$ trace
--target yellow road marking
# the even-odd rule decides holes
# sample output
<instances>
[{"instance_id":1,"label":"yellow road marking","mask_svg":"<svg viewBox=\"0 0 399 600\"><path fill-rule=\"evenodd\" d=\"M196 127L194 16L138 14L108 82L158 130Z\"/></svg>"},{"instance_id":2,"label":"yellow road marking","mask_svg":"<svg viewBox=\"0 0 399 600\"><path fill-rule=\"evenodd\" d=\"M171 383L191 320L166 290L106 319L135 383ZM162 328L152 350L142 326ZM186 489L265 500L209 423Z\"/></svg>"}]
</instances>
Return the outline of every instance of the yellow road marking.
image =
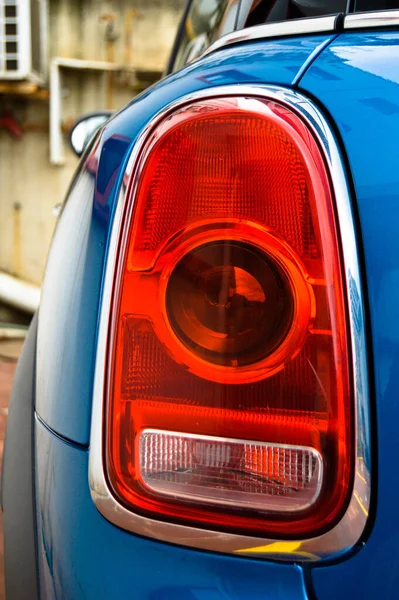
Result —
<instances>
[{"instance_id":1,"label":"yellow road marking","mask_svg":"<svg viewBox=\"0 0 399 600\"><path fill-rule=\"evenodd\" d=\"M368 512L364 506L361 500L357 491L354 491L354 495L356 499L364 514L368 517Z\"/></svg>"},{"instance_id":2,"label":"yellow road marking","mask_svg":"<svg viewBox=\"0 0 399 600\"><path fill-rule=\"evenodd\" d=\"M246 554L272 554L277 556L287 554L294 554L303 558L315 559L319 558L317 556L307 552L299 550L302 542L275 542L262 546L243 549L237 550L236 549L235 553Z\"/></svg>"},{"instance_id":3,"label":"yellow road marking","mask_svg":"<svg viewBox=\"0 0 399 600\"><path fill-rule=\"evenodd\" d=\"M357 474L362 481L367 484L367 482L365 478L358 472L360 471L357 471Z\"/></svg>"}]
</instances>

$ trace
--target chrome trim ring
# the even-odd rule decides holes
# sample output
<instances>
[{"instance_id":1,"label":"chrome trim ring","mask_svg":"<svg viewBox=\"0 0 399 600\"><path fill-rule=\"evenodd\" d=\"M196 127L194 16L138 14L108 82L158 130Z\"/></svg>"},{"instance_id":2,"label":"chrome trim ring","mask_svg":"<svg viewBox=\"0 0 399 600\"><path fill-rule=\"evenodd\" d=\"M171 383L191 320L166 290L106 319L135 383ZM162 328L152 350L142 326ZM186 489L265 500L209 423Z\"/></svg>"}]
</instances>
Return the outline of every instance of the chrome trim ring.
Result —
<instances>
[{"instance_id":1,"label":"chrome trim ring","mask_svg":"<svg viewBox=\"0 0 399 600\"><path fill-rule=\"evenodd\" d=\"M239 43L265 39L283 37L327 33L333 33L336 29L337 15L300 19L271 23L267 23L236 31L221 37L212 44L201 54L201 58L215 51L224 47Z\"/></svg>"},{"instance_id":2,"label":"chrome trim ring","mask_svg":"<svg viewBox=\"0 0 399 600\"><path fill-rule=\"evenodd\" d=\"M99 327L94 385L89 468L89 482L92 498L102 515L117 526L143 536L188 547L289 561L314 561L335 556L351 549L361 538L368 516L370 497L370 427L364 307L351 203L339 149L329 126L317 107L308 99L295 91L275 86L224 86L195 92L173 102L160 111L147 125L140 134L132 151L119 194L109 243ZM151 130L166 115L188 103L206 98L216 98L222 96L258 97L279 102L297 114L316 137L329 169L339 223L349 310L349 319L352 353L352 370L354 382L356 463L353 492L347 510L338 524L325 534L307 540L285 541L206 530L189 526L159 521L130 512L114 498L107 483L103 463L104 376L106 367L106 345L111 306L112 289L117 258L117 250L121 234L122 217L124 206L127 200L126 188L134 166Z\"/></svg>"}]
</instances>

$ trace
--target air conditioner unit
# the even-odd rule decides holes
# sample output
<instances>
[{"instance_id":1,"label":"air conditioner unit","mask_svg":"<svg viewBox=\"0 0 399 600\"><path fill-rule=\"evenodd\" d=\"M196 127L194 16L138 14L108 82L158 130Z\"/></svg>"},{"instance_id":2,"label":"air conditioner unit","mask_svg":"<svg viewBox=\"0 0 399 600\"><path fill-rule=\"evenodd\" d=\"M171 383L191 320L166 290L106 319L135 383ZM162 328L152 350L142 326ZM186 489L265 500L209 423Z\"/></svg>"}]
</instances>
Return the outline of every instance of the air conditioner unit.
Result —
<instances>
[{"instance_id":1,"label":"air conditioner unit","mask_svg":"<svg viewBox=\"0 0 399 600\"><path fill-rule=\"evenodd\" d=\"M0 80L23 81L32 81L40 84L44 82L46 73L46 40L47 18L47 0L0 0Z\"/></svg>"}]
</instances>

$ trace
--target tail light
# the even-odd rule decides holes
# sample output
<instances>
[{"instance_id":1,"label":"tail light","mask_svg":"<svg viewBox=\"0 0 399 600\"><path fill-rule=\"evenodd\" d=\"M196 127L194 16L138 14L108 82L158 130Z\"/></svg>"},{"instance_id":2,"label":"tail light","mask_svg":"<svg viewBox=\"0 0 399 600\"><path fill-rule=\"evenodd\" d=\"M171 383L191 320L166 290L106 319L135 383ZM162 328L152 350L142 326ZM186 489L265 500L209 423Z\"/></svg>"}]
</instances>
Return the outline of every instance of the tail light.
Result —
<instances>
[{"instance_id":1,"label":"tail light","mask_svg":"<svg viewBox=\"0 0 399 600\"><path fill-rule=\"evenodd\" d=\"M191 102L159 121L147 138L132 175L123 222L108 341L105 452L107 478L117 500L134 513L160 520L230 532L286 538L313 537L333 527L345 510L352 490L354 459L354 411L349 370L350 353L345 292L335 211L329 177L318 143L299 116L278 102L259 98L229 97Z\"/></svg>"}]
</instances>

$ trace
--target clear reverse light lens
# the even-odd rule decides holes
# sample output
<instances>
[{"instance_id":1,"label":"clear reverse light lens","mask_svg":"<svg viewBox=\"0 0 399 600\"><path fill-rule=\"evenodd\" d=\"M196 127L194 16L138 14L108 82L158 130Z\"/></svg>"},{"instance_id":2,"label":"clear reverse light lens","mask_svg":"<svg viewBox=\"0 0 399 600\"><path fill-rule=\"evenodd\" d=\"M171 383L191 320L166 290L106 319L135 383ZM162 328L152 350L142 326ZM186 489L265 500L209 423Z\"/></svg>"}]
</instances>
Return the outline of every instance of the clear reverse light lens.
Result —
<instances>
[{"instance_id":1,"label":"clear reverse light lens","mask_svg":"<svg viewBox=\"0 0 399 600\"><path fill-rule=\"evenodd\" d=\"M320 454L313 448L296 446L272 444L171 432L148 430L143 430L139 439L140 475L143 483L155 493L177 496L199 502L213 502L222 504L256 508L260 510L295 511L303 510L313 504L319 494L322 476L322 460Z\"/></svg>"}]
</instances>

